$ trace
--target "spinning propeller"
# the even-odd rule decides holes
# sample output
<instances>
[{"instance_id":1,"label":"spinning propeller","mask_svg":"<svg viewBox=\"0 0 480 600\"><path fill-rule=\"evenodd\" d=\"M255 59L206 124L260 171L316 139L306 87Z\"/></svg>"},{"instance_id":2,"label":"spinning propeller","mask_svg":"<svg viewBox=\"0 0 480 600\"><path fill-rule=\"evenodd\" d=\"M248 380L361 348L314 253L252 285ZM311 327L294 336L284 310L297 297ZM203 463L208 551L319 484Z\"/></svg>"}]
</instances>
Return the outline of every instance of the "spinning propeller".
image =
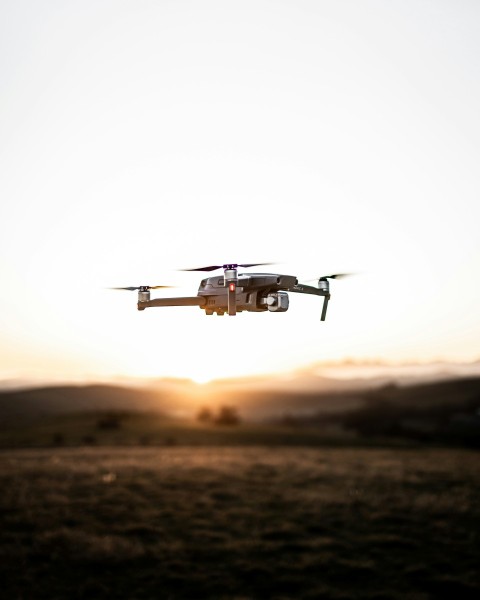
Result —
<instances>
[{"instance_id":1,"label":"spinning propeller","mask_svg":"<svg viewBox=\"0 0 480 600\"><path fill-rule=\"evenodd\" d=\"M261 266L275 264L273 263L247 263L243 264L229 263L230 264L217 265L213 265L204 267L189 269L182 269L182 271L204 271L208 272L222 268L224 269L236 269L239 267L245 268L257 266Z\"/></svg>"},{"instance_id":2,"label":"spinning propeller","mask_svg":"<svg viewBox=\"0 0 480 600\"><path fill-rule=\"evenodd\" d=\"M319 278L320 280L327 279L338 279L347 277L353 275L352 273L338 273L340 274L335 274L323 276Z\"/></svg>"},{"instance_id":3,"label":"spinning propeller","mask_svg":"<svg viewBox=\"0 0 480 600\"><path fill-rule=\"evenodd\" d=\"M158 286L149 286L127 287L113 287L107 288L113 290L141 291L146 291L144 292L154 289L162 289L171 288L175 286L169 286L162 285Z\"/></svg>"},{"instance_id":4,"label":"spinning propeller","mask_svg":"<svg viewBox=\"0 0 480 600\"><path fill-rule=\"evenodd\" d=\"M307 281L324 281L330 279L339 279L347 277L354 275L354 273L336 273L338 274L324 275L317 277L313 277L306 280Z\"/></svg>"},{"instance_id":5,"label":"spinning propeller","mask_svg":"<svg viewBox=\"0 0 480 600\"><path fill-rule=\"evenodd\" d=\"M146 302L150 300L150 290L155 289L167 289L175 286L162 285L154 286L149 286L147 285L146 286L114 287L108 289L117 290L138 291L138 302Z\"/></svg>"}]
</instances>

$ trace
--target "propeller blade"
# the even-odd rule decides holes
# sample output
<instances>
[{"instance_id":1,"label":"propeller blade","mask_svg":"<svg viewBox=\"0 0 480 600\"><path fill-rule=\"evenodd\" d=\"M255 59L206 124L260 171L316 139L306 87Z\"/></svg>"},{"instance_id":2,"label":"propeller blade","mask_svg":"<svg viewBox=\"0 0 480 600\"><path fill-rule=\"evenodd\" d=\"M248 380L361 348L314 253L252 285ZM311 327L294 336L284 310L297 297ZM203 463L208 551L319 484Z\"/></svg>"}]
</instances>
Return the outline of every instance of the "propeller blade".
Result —
<instances>
[{"instance_id":1,"label":"propeller blade","mask_svg":"<svg viewBox=\"0 0 480 600\"><path fill-rule=\"evenodd\" d=\"M335 274L323 276L318 279L339 279L347 277L353 275L352 273L338 273L340 274Z\"/></svg>"},{"instance_id":2,"label":"propeller blade","mask_svg":"<svg viewBox=\"0 0 480 600\"><path fill-rule=\"evenodd\" d=\"M336 274L326 275L323 276L310 278L302 281L308 282L311 281L316 281L330 279L339 279L355 275L355 273L340 273Z\"/></svg>"},{"instance_id":3,"label":"propeller blade","mask_svg":"<svg viewBox=\"0 0 480 600\"><path fill-rule=\"evenodd\" d=\"M237 266L244 268L252 267L257 266L263 266L272 265L276 263L267 262L263 262L265 263L254 263L240 264Z\"/></svg>"},{"instance_id":4,"label":"propeller blade","mask_svg":"<svg viewBox=\"0 0 480 600\"><path fill-rule=\"evenodd\" d=\"M235 268L239 267L246 268L250 267L276 264L268 262L269 263L247 263L241 264L233 263L229 263L221 265L212 265L198 268L188 269L181 269L181 271L202 271L207 272L216 270L221 268L225 269L229 267L231 268Z\"/></svg>"},{"instance_id":5,"label":"propeller blade","mask_svg":"<svg viewBox=\"0 0 480 600\"><path fill-rule=\"evenodd\" d=\"M198 268L188 269L181 269L181 271L211 271L216 270L222 268L222 265L213 265L215 266L210 266Z\"/></svg>"},{"instance_id":6,"label":"propeller blade","mask_svg":"<svg viewBox=\"0 0 480 600\"><path fill-rule=\"evenodd\" d=\"M151 289L155 289L172 288L176 286L168 286L162 285L160 286L149 286L127 287L111 287L106 289L117 290L137 291L143 289L149 290Z\"/></svg>"}]
</instances>

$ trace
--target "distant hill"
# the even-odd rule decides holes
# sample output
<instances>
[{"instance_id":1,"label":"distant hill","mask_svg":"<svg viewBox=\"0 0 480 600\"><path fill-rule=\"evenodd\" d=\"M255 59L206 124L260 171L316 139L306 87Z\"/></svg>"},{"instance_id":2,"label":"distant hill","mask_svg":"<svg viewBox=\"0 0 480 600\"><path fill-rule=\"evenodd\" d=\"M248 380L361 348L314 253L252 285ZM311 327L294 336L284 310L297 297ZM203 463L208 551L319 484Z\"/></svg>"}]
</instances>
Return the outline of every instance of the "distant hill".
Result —
<instances>
[{"instance_id":1,"label":"distant hill","mask_svg":"<svg viewBox=\"0 0 480 600\"><path fill-rule=\"evenodd\" d=\"M289 390L284 391L268 389L260 390L231 386L214 386L198 388L190 384L173 386L169 384L164 389L158 384L153 388L140 388L106 385L64 386L54 386L21 390L11 390L0 392L0 425L17 420L33 420L43 417L55 415L91 412L122 411L131 412L161 412L179 416L194 416L201 406L216 407L223 405L232 405L237 407L243 417L252 420L268 419L290 413L306 416L319 413L336 413L345 411L360 405L362 396L361 392L310 392Z\"/></svg>"},{"instance_id":2,"label":"distant hill","mask_svg":"<svg viewBox=\"0 0 480 600\"><path fill-rule=\"evenodd\" d=\"M272 379L272 387L257 390L253 387L229 385L222 386L216 385L199 387L192 384L174 387L167 385L164 390L158 382L154 388L138 388L112 385L54 386L23 390L0 392L0 420L32 418L57 414L112 411L157 412L192 415L202 406L232 405L237 407L243 417L256 420L270 419L289 414L312 419L338 415L353 411L376 410L381 406L395 412L429 412L439 410L443 407L450 407L452 411L465 409L470 406L480 408L480 377L476 377L407 386L388 384L381 387L330 391L309 391L301 386L297 391L290 388L282 391Z\"/></svg>"},{"instance_id":3,"label":"distant hill","mask_svg":"<svg viewBox=\"0 0 480 600\"><path fill-rule=\"evenodd\" d=\"M450 443L480 448L480 378L476 377L403 387L391 384L363 395L363 401L361 405L343 414L327 415L319 412L309 419L309 425L313 422L320 426L335 423L364 437L405 438L422 442Z\"/></svg>"},{"instance_id":4,"label":"distant hill","mask_svg":"<svg viewBox=\"0 0 480 600\"><path fill-rule=\"evenodd\" d=\"M88 385L84 386L55 386L14 391L5 391L0 393L0 423L7 423L13 420L35 419L44 416L71 413L100 412L111 411L150 411L159 412L164 409L165 399L164 395L158 390L145 390L126 387L105 385Z\"/></svg>"},{"instance_id":5,"label":"distant hill","mask_svg":"<svg viewBox=\"0 0 480 600\"><path fill-rule=\"evenodd\" d=\"M322 392L269 389L258 390L240 387L180 385L144 389L109 385L57 386L0 392L0 431L6 444L34 444L35 440L99 440L98 428L109 418L116 437L127 436L127 425L120 427L119 423L136 423L142 412L143 425L133 437L138 440L157 439L160 434L153 425L173 416L170 422L179 422L178 417L194 417L202 407L215 411L221 406L230 406L237 409L244 423L250 422L254 427L283 427L280 439L287 440L292 432L298 437L297 443L307 443L310 436L328 436L332 431L340 439L348 440L355 439L375 443L387 443L401 441L480 447L480 377L475 377L408 386L400 386L391 383L380 388ZM76 424L87 423L88 434L75 433ZM179 434L171 435L164 431L165 440L179 438ZM222 438L223 443L233 440L231 431ZM264 439L249 435L247 431L249 440ZM140 432L141 428L151 432L147 435Z\"/></svg>"}]
</instances>

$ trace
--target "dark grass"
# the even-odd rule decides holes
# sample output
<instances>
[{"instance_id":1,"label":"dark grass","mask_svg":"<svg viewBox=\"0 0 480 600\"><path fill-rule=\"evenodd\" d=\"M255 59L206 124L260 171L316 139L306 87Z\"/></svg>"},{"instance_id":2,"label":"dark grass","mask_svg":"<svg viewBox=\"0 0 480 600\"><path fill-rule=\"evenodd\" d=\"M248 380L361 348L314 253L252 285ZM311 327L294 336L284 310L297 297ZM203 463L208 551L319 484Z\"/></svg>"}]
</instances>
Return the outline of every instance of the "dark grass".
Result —
<instances>
[{"instance_id":1,"label":"dark grass","mask_svg":"<svg viewBox=\"0 0 480 600\"><path fill-rule=\"evenodd\" d=\"M0 427L0 448L34 448L58 446L75 447L88 445L109 446L164 446L183 445L194 446L277 445L312 446L338 443L343 445L357 442L362 444L375 443L375 440L361 439L353 432L349 432L337 427L297 427L289 425L250 423L246 422L233 426L223 426L184 419L170 419L154 413L129 413L118 416L117 427L103 427L106 417L98 413L78 414L50 416L26 423L19 420L12 425ZM396 439L388 442L399 444Z\"/></svg>"},{"instance_id":2,"label":"dark grass","mask_svg":"<svg viewBox=\"0 0 480 600\"><path fill-rule=\"evenodd\" d=\"M11 599L48 598L195 598L215 599L414 598L478 598L480 593L478 570L480 562L480 473L478 453L452 449L348 449L232 447L180 448L101 448L25 450L5 450L0 453L1 512L0 575L3 597Z\"/></svg>"}]
</instances>

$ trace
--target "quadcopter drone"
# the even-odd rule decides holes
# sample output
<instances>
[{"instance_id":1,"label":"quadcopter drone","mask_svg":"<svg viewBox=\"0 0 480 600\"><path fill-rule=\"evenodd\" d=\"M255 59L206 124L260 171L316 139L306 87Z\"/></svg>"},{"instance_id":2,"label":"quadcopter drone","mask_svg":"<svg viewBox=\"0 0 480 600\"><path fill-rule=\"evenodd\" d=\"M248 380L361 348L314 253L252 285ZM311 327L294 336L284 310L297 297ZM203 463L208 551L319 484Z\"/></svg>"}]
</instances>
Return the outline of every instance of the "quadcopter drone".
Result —
<instances>
[{"instance_id":1,"label":"quadcopter drone","mask_svg":"<svg viewBox=\"0 0 480 600\"><path fill-rule=\"evenodd\" d=\"M169 286L147 286L110 288L123 290L138 291L138 301L137 308L141 311L151 307L192 306L197 306L204 310L207 316L215 314L222 316L226 313L231 316L244 311L255 312L286 312L289 307L289 297L287 292L316 295L324 298L320 320L325 321L328 304L330 299L329 280L344 277L349 274L336 274L319 277L316 287L299 283L295 276L269 273L238 273L238 267L245 268L268 265L272 263L251 263L247 264L235 264L213 265L192 269L184 269L184 271L209 272L220 269L224 271L223 276L210 276L202 280L196 296L188 297L150 298L150 290L171 287Z\"/></svg>"}]
</instances>

